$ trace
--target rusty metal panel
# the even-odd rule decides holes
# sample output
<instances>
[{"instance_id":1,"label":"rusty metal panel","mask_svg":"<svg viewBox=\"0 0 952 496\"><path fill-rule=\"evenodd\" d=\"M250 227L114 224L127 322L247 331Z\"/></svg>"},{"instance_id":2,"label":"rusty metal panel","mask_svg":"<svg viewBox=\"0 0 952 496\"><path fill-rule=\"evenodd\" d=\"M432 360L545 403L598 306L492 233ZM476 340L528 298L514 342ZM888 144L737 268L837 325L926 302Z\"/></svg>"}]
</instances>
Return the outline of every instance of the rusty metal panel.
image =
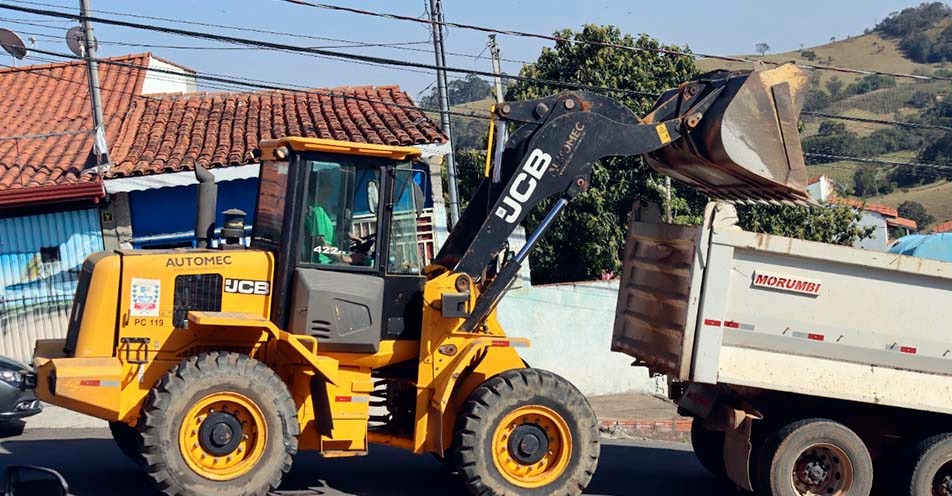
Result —
<instances>
[{"instance_id":1,"label":"rusty metal panel","mask_svg":"<svg viewBox=\"0 0 952 496\"><path fill-rule=\"evenodd\" d=\"M771 69L733 75L723 80L720 94L704 115L693 122L689 119L684 139L676 140L668 146L646 155L648 165L713 197L730 201L749 200L772 202L780 201L809 202L806 190L807 175L797 125L808 85L808 76L804 70L791 63ZM666 97L678 92L685 98L690 97L689 86L666 93ZM652 122L653 115L649 114L645 120Z\"/></svg>"},{"instance_id":2,"label":"rusty metal panel","mask_svg":"<svg viewBox=\"0 0 952 496\"><path fill-rule=\"evenodd\" d=\"M104 249L97 208L16 217L0 218L0 354L29 363L36 339L65 337L68 318L82 263L89 254Z\"/></svg>"},{"instance_id":3,"label":"rusty metal panel","mask_svg":"<svg viewBox=\"0 0 952 496\"><path fill-rule=\"evenodd\" d=\"M631 224L626 245L613 333L612 350L629 354L645 364L652 373L660 373L679 378L689 370L689 364L685 364L685 339L697 241L700 231L699 227L637 222Z\"/></svg>"}]
</instances>

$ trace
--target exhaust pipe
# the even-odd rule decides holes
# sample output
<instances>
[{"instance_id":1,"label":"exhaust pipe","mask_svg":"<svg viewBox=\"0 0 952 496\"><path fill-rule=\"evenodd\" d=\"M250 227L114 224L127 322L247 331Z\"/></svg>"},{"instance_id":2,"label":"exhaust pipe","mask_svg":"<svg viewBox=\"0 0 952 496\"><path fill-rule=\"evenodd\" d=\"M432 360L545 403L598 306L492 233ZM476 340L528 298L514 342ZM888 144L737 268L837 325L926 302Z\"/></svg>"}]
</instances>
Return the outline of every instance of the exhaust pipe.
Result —
<instances>
[{"instance_id":1,"label":"exhaust pipe","mask_svg":"<svg viewBox=\"0 0 952 496\"><path fill-rule=\"evenodd\" d=\"M195 169L195 176L199 183L198 187L195 232L196 243L198 248L209 248L211 239L214 237L215 225L215 214L217 202L217 185L213 174L200 165L196 164Z\"/></svg>"}]
</instances>

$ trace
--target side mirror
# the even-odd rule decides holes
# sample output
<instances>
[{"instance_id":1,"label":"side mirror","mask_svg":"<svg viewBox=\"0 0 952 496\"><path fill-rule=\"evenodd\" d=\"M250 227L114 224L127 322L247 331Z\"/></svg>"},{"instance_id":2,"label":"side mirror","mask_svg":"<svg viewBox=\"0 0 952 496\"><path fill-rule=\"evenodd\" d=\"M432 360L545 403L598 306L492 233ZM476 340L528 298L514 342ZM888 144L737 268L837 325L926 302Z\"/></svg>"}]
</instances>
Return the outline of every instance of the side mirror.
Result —
<instances>
[{"instance_id":1,"label":"side mirror","mask_svg":"<svg viewBox=\"0 0 952 496\"><path fill-rule=\"evenodd\" d=\"M424 194L420 186L415 181L411 181L412 187L413 188L414 202L417 217L422 217L425 203L425 199Z\"/></svg>"},{"instance_id":2,"label":"side mirror","mask_svg":"<svg viewBox=\"0 0 952 496\"><path fill-rule=\"evenodd\" d=\"M5 472L6 483L4 496L15 496L19 495L26 496L69 496L68 484L62 476L54 470L48 468L33 466L9 466Z\"/></svg>"},{"instance_id":3,"label":"side mirror","mask_svg":"<svg viewBox=\"0 0 952 496\"><path fill-rule=\"evenodd\" d=\"M379 187L377 181L372 181L368 182L367 189L367 193L368 209L372 214L376 214L379 201Z\"/></svg>"}]
</instances>

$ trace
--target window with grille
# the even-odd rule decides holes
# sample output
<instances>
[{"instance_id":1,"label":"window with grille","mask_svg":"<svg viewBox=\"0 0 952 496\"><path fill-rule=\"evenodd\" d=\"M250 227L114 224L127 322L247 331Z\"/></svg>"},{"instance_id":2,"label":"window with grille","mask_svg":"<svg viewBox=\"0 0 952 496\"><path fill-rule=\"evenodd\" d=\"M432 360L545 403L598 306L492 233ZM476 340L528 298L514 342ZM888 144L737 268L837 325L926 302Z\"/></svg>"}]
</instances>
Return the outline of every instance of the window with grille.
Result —
<instances>
[{"instance_id":1,"label":"window with grille","mask_svg":"<svg viewBox=\"0 0 952 496\"><path fill-rule=\"evenodd\" d=\"M177 328L187 328L187 315L189 311L221 311L221 302L223 287L223 279L221 274L195 274L177 276L175 282L173 308L173 325Z\"/></svg>"}]
</instances>

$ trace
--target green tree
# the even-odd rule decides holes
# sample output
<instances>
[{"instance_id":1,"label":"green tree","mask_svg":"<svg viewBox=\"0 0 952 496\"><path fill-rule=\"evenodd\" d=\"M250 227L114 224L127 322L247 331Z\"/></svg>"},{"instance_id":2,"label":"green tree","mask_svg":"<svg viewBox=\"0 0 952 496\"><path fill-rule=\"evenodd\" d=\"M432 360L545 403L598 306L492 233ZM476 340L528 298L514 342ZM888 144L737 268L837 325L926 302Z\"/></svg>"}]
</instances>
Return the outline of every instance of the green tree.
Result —
<instances>
[{"instance_id":1,"label":"green tree","mask_svg":"<svg viewBox=\"0 0 952 496\"><path fill-rule=\"evenodd\" d=\"M627 220L633 201L640 198L662 204L662 197L655 186L664 180L637 157L624 157L600 161L594 165L590 190L577 196L533 251L531 261L533 281L537 283L595 279L603 272L618 272L627 229ZM659 48L683 51L683 47L665 46L644 34L636 38L621 32L617 27L586 25L581 31L563 30L554 34L566 40L591 41L637 47L644 50L623 50L559 40L552 48L544 47L537 61L522 68L521 76L632 90L657 94L694 77L697 72L692 58L656 53ZM522 81L512 85L507 94L507 100L525 100L554 94L563 89L531 81ZM674 192L675 215L685 217L699 211L706 199L688 189ZM618 93L611 95L638 115L645 115L656 100L652 97ZM530 231L539 223L552 204L551 199L530 212L525 222Z\"/></svg>"},{"instance_id":2,"label":"green tree","mask_svg":"<svg viewBox=\"0 0 952 496\"><path fill-rule=\"evenodd\" d=\"M492 88L489 82L473 74L468 74L464 79L455 79L447 83L447 97L448 101L451 106L480 100L491 96ZM420 102L421 106L438 109L440 104L438 88L434 86L431 90L430 94L421 98Z\"/></svg>"},{"instance_id":3,"label":"green tree","mask_svg":"<svg viewBox=\"0 0 952 496\"><path fill-rule=\"evenodd\" d=\"M844 82L840 78L836 76L832 76L826 83L826 88L829 94L832 99L837 99L842 93L844 86Z\"/></svg>"},{"instance_id":4,"label":"green tree","mask_svg":"<svg viewBox=\"0 0 952 496\"><path fill-rule=\"evenodd\" d=\"M926 208L921 203L913 201L904 201L897 208L898 212L901 217L916 221L918 228L921 229L930 224L935 223L935 218L927 212Z\"/></svg>"},{"instance_id":5,"label":"green tree","mask_svg":"<svg viewBox=\"0 0 952 496\"><path fill-rule=\"evenodd\" d=\"M755 51L761 55L762 56L764 56L766 52L770 50L770 46L766 43L760 42L762 43L757 43L755 46Z\"/></svg>"},{"instance_id":6,"label":"green tree","mask_svg":"<svg viewBox=\"0 0 952 496\"><path fill-rule=\"evenodd\" d=\"M746 206L738 209L739 225L745 230L826 243L848 246L871 235L874 227L861 227L858 222L862 215L860 211L845 205L826 204L818 207L802 207L763 205Z\"/></svg>"}]
</instances>

